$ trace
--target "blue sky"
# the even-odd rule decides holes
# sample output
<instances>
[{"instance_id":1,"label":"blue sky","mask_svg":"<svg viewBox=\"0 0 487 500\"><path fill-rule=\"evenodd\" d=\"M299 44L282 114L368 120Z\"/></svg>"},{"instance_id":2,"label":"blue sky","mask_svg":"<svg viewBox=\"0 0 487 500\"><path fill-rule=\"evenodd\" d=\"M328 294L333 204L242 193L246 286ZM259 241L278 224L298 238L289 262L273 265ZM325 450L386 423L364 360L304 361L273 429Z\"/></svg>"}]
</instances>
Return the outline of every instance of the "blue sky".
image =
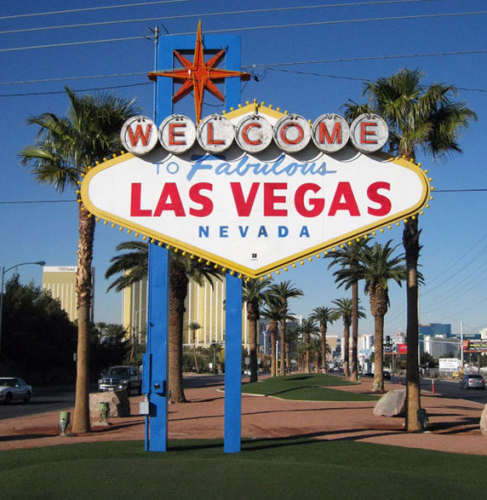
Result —
<instances>
[{"instance_id":1,"label":"blue sky","mask_svg":"<svg viewBox=\"0 0 487 500\"><path fill-rule=\"evenodd\" d=\"M140 2L125 0L52 0L48 2L0 0L0 104L1 108L0 265L7 268L22 262L45 260L48 265L76 265L77 244L77 209L74 192L56 193L51 186L37 184L27 168L19 166L18 151L35 140L36 128L25 124L28 117L48 111L63 115L68 105L62 86L67 85L76 90L108 89L125 98L136 98L145 115L152 116L153 88L145 74L153 69L154 45L148 38L157 25L166 36L195 33L200 18L204 32L240 35L243 67L257 77L242 85L242 102L256 99L312 120L326 112L344 113L341 107L348 99L360 101L363 82L392 74L405 67L422 69L427 84L442 82L456 85L460 90L456 98L467 103L478 115L478 120L461 137L463 152L437 164L425 157L418 158L429 170L437 193L421 221L422 269L426 282L420 297L420 318L422 322L449 322L457 332L462 321L465 333L476 332L487 326L487 190L487 173L485 169L485 121L487 117L487 47L485 43L487 20L486 2L479 0L396 1L266 0L195 0ZM315 306L330 306L332 300L348 295L345 290L337 289L324 261L316 260L284 275L306 294L291 304L293 312L307 316ZM96 233L94 265L96 269L95 315L96 321L121 322L121 295L105 292L108 285L103 276L117 244L131 237L100 225ZM384 321L388 335L405 329L405 290L391 283L391 308ZM22 281L41 284L41 269L33 265L19 268ZM401 244L402 228L394 228L379 240ZM219 101L209 98L203 115L225 109ZM360 325L361 333L373 333L371 315ZM340 334L341 325L333 325L329 330ZM363 306L369 311L368 297L363 297Z\"/></svg>"}]
</instances>

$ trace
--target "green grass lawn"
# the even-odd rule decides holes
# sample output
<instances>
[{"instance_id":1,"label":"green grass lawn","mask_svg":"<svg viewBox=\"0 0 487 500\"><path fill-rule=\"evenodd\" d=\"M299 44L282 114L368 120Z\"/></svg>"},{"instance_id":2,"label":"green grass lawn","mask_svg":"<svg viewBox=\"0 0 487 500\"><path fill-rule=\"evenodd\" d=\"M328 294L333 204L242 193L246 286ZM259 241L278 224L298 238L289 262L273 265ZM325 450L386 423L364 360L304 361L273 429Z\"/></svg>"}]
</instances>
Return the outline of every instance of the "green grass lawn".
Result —
<instances>
[{"instance_id":1,"label":"green grass lawn","mask_svg":"<svg viewBox=\"0 0 487 500\"><path fill-rule=\"evenodd\" d=\"M298 374L296 375L281 377L274 377L254 383L247 383L242 386L242 392L248 394L253 394L277 397L282 399L316 401L375 401L379 396L353 393L332 389L333 386L357 385L337 377L323 374Z\"/></svg>"},{"instance_id":2,"label":"green grass lawn","mask_svg":"<svg viewBox=\"0 0 487 500\"><path fill-rule=\"evenodd\" d=\"M2 500L56 499L132 499L179 499L250 500L343 498L348 500L415 499L441 500L475 498L483 498L487 489L487 457L468 456L353 442L345 440L333 442L298 439L243 441L241 453L224 455L222 441L172 441L168 453L146 453L141 441L65 445L35 449L0 451L0 480Z\"/></svg>"}]
</instances>

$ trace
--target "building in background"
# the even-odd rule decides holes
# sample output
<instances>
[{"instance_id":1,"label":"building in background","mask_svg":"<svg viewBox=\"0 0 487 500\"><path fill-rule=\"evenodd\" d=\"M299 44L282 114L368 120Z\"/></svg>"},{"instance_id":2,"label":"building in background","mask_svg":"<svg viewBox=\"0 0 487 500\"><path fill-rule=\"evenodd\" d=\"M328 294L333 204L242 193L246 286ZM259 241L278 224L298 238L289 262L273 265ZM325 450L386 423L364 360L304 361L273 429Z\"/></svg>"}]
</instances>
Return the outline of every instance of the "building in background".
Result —
<instances>
[{"instance_id":1,"label":"building in background","mask_svg":"<svg viewBox=\"0 0 487 500\"><path fill-rule=\"evenodd\" d=\"M201 286L190 280L188 294L185 301L186 312L183 326L184 330L183 345L192 347L194 343L198 346L207 347L214 343L223 345L225 341L225 312L224 308L225 292L225 280L221 281L215 278L211 284L206 278ZM147 278L144 279L123 290L122 305L122 324L132 337L136 335L141 343L146 331L148 293ZM246 316L246 310L243 304L242 309L242 344L248 349L248 322ZM194 331L195 342L193 342L193 331L188 327L192 323L197 323L202 327Z\"/></svg>"},{"instance_id":2,"label":"building in background","mask_svg":"<svg viewBox=\"0 0 487 500\"><path fill-rule=\"evenodd\" d=\"M429 323L431 324L423 324L419 325L419 331L420 335L428 335L432 336L437 335L444 335L448 337L451 336L451 324Z\"/></svg>"},{"instance_id":3,"label":"building in background","mask_svg":"<svg viewBox=\"0 0 487 500\"><path fill-rule=\"evenodd\" d=\"M424 335L424 352L428 353L435 359L446 356L451 357L460 357L461 354L460 349L460 341L455 336L441 335Z\"/></svg>"},{"instance_id":4,"label":"building in background","mask_svg":"<svg viewBox=\"0 0 487 500\"><path fill-rule=\"evenodd\" d=\"M42 288L51 292L52 297L59 300L63 309L68 315L71 321L77 320L77 283L76 278L77 270L77 266L44 266L43 273ZM92 305L90 313L90 319L93 323L94 315L94 297L92 297ZM92 289L94 295L94 283L95 269L92 267Z\"/></svg>"},{"instance_id":5,"label":"building in background","mask_svg":"<svg viewBox=\"0 0 487 500\"><path fill-rule=\"evenodd\" d=\"M122 290L122 325L132 340L136 339L139 344L145 343L147 316L147 301L148 293L147 289L148 283L146 278L145 278Z\"/></svg>"}]
</instances>

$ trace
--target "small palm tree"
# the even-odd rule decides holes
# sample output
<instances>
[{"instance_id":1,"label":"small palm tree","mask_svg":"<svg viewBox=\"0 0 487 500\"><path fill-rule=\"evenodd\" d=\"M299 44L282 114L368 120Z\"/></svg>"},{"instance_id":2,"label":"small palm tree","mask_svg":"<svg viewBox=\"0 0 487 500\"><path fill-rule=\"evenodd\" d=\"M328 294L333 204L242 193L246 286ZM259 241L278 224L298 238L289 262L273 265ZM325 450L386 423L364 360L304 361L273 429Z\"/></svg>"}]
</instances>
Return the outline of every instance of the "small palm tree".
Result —
<instances>
[{"instance_id":1,"label":"small palm tree","mask_svg":"<svg viewBox=\"0 0 487 500\"><path fill-rule=\"evenodd\" d=\"M116 292L120 292L133 284L139 282L148 276L148 244L140 241L127 241L119 244L116 248L116 252L126 252L115 256L110 259L111 264L105 273L105 279L109 279L115 275L119 274L121 275L112 281L107 290L115 289Z\"/></svg>"},{"instance_id":2,"label":"small palm tree","mask_svg":"<svg viewBox=\"0 0 487 500\"><path fill-rule=\"evenodd\" d=\"M202 328L202 326L197 322L190 322L188 326L188 327L192 333L193 352L195 369L196 372L199 373L199 368L197 355L196 348L196 331Z\"/></svg>"},{"instance_id":3,"label":"small palm tree","mask_svg":"<svg viewBox=\"0 0 487 500\"><path fill-rule=\"evenodd\" d=\"M265 299L266 305L261 311L261 316L269 320L268 330L270 334L271 354L271 376L275 378L278 374L277 354L276 349L278 329L282 316L281 309L281 305L272 294L267 294Z\"/></svg>"},{"instance_id":4,"label":"small palm tree","mask_svg":"<svg viewBox=\"0 0 487 500\"><path fill-rule=\"evenodd\" d=\"M304 351L305 358L304 367L304 373L310 373L311 353L316 351L315 347L316 345L316 338L319 332L319 328L316 324L315 320L311 318L303 319L301 324L296 331L304 337L304 342L305 348L301 349ZM313 347L311 342L313 339Z\"/></svg>"},{"instance_id":5,"label":"small palm tree","mask_svg":"<svg viewBox=\"0 0 487 500\"><path fill-rule=\"evenodd\" d=\"M258 327L260 316L260 306L265 301L266 291L272 281L266 278L262 280L258 279L250 279L244 282L242 293L242 301L246 304L247 318L249 325L249 347L250 369L250 382L256 382L258 379L258 368L257 355L258 335L259 331Z\"/></svg>"},{"instance_id":6,"label":"small palm tree","mask_svg":"<svg viewBox=\"0 0 487 500\"><path fill-rule=\"evenodd\" d=\"M65 88L71 105L65 117L50 113L45 113L28 119L28 124L39 127L36 143L26 147L20 152L21 164L31 166L32 173L40 183L51 184L60 192L70 187L77 189L82 177L91 166L121 149L120 132L124 122L139 111L134 107L133 101L127 101L108 94L77 96L71 89ZM89 412L89 347L90 313L92 306L92 268L95 221L80 202L78 218L79 228L77 274L77 301L78 335L76 392L73 427L73 433L85 433L91 430Z\"/></svg>"},{"instance_id":7,"label":"small palm tree","mask_svg":"<svg viewBox=\"0 0 487 500\"><path fill-rule=\"evenodd\" d=\"M313 309L312 313L309 318L314 321L319 323L319 327L321 339L321 349L322 369L325 374L326 372L326 362L327 344L326 340L327 328L328 323L334 323L333 314L331 309L327 307L318 307Z\"/></svg>"},{"instance_id":8,"label":"small palm tree","mask_svg":"<svg viewBox=\"0 0 487 500\"><path fill-rule=\"evenodd\" d=\"M335 306L332 310L332 318L335 320L342 319L344 330L343 336L344 342L343 348L344 370L344 376L348 376L349 348L350 328L352 321L354 306L353 300L348 298L343 298L332 301ZM359 303L357 313L357 318L366 318L365 314Z\"/></svg>"},{"instance_id":9,"label":"small palm tree","mask_svg":"<svg viewBox=\"0 0 487 500\"><path fill-rule=\"evenodd\" d=\"M462 102L456 102L450 99L458 91L453 85L435 84L426 87L422 82L424 75L418 70L404 69L389 77L385 77L365 84L363 95L368 98L368 103L361 105L353 102L347 103L346 118L352 119L364 112L374 112L383 117L388 123L390 135L390 151L414 160L418 149L434 158L445 158L449 153L462 151L458 143L458 135L478 116ZM420 395L419 356L418 358L419 335L418 288L419 284L418 265L420 250L418 217L412 217L404 227L403 238L408 276L407 281L407 396L406 428L410 433L421 429L416 412L421 408Z\"/></svg>"},{"instance_id":10,"label":"small palm tree","mask_svg":"<svg viewBox=\"0 0 487 500\"><path fill-rule=\"evenodd\" d=\"M397 247L391 247L391 240L384 245L377 243L371 247L365 247L360 261L356 263L354 269L344 269L336 272L341 278L345 279L347 273L352 273L365 281L365 291L369 296L371 313L374 318L374 390L378 392L384 392L383 363L383 345L384 317L389 307L388 281L393 280L401 286L407 275L403 255L392 256Z\"/></svg>"},{"instance_id":11,"label":"small palm tree","mask_svg":"<svg viewBox=\"0 0 487 500\"><path fill-rule=\"evenodd\" d=\"M281 362L280 375L282 376L286 374L286 363L285 359L286 353L286 322L288 318L288 302L290 299L302 296L303 292L295 287L290 281L286 281L269 286L269 293L274 295L280 306L281 317L280 322L280 341L282 346L281 351Z\"/></svg>"}]
</instances>

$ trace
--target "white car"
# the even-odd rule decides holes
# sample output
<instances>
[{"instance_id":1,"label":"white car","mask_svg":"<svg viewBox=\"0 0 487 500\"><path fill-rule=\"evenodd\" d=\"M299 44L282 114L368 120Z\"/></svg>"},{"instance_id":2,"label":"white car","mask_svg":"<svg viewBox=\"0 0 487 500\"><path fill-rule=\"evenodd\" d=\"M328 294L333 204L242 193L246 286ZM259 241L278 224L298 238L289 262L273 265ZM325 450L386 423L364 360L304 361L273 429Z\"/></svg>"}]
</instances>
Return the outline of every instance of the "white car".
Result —
<instances>
[{"instance_id":1,"label":"white car","mask_svg":"<svg viewBox=\"0 0 487 500\"><path fill-rule=\"evenodd\" d=\"M0 402L3 402L4 404L8 404L13 401L21 401L25 403L29 403L32 393L32 387L20 378L16 377L0 377Z\"/></svg>"}]
</instances>

